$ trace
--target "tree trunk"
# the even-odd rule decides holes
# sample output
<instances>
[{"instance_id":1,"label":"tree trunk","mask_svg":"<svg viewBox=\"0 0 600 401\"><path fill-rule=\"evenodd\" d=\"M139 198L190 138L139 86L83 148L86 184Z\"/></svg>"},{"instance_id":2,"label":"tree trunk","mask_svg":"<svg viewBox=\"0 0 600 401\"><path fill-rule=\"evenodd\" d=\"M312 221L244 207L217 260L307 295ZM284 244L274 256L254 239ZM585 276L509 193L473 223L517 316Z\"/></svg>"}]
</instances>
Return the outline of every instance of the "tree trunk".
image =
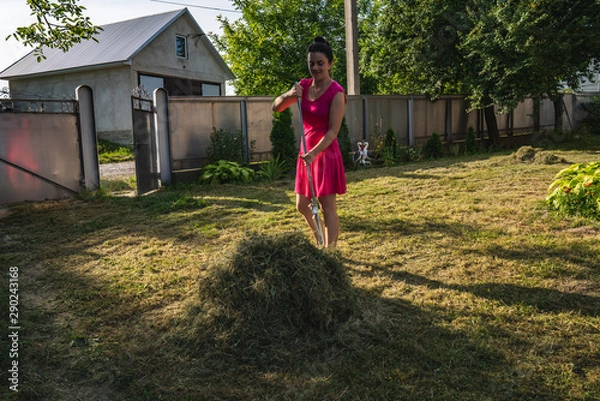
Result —
<instances>
[{"instance_id":1,"label":"tree trunk","mask_svg":"<svg viewBox=\"0 0 600 401\"><path fill-rule=\"evenodd\" d=\"M500 146L500 137L497 123L495 110L493 105L485 108L484 112L488 135L489 141L488 145L497 147Z\"/></svg>"},{"instance_id":2,"label":"tree trunk","mask_svg":"<svg viewBox=\"0 0 600 401\"><path fill-rule=\"evenodd\" d=\"M553 98L554 112L554 127L555 131L560 132L564 131L563 130L563 95L559 93L554 100Z\"/></svg>"}]
</instances>

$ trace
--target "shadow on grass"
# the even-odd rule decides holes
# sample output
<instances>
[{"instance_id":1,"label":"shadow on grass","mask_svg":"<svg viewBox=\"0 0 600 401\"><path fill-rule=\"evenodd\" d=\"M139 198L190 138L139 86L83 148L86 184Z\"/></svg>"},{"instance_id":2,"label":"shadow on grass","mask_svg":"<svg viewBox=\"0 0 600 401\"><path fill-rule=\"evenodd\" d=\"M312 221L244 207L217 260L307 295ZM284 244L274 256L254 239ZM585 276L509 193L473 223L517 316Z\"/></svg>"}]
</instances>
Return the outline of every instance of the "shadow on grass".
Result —
<instances>
[{"instance_id":1,"label":"shadow on grass","mask_svg":"<svg viewBox=\"0 0 600 401\"><path fill-rule=\"evenodd\" d=\"M435 323L437 315L404 301L384 299L359 291L361 312L329 333L313 332L284 343L263 344L251 350L233 347L214 347L214 327L196 327L195 333L210 332L209 338L194 341L195 347L190 347L187 334L181 334L177 352L190 357L188 363L195 375L182 371L180 375L203 384L188 394L181 388L179 396L193 395L197 399L296 399L327 400L404 399L417 400L482 399L496 393L501 400L522 396L507 382L510 367L501 352L478 342L466 335L448 330ZM189 316L187 325L193 325L193 316Z\"/></svg>"},{"instance_id":2,"label":"shadow on grass","mask_svg":"<svg viewBox=\"0 0 600 401\"><path fill-rule=\"evenodd\" d=\"M529 246L519 245L509 247L499 246L488 246L482 253L503 259L521 261L526 262L532 265L539 264L541 261L550 259L573 264L588 270L597 274L600 273L600 248L595 238L585 242L578 243L576 248L569 245L558 244L554 243L542 244L537 244Z\"/></svg>"},{"instance_id":3,"label":"shadow on grass","mask_svg":"<svg viewBox=\"0 0 600 401\"><path fill-rule=\"evenodd\" d=\"M509 306L529 306L541 312L552 313L579 313L586 316L595 317L600 317L600 297L564 292L547 288L525 287L512 284L496 283L490 283L467 285L446 284L440 281L430 279L404 271L394 272L378 267L377 270L383 270L397 281L401 281L411 285L422 286L433 289L448 289L467 292L482 298L498 301Z\"/></svg>"},{"instance_id":4,"label":"shadow on grass","mask_svg":"<svg viewBox=\"0 0 600 401\"><path fill-rule=\"evenodd\" d=\"M152 311L153 306L140 297L125 297L117 288L81 274L76 274L66 268L40 279L63 295L60 309L74 320L66 325L55 312L44 317L45 332L25 339L26 351L22 359L28 379L23 385L19 400L38 400L41 393L48 400L76 399L99 400L245 400L266 399L289 400L416 400L559 400L556 389L549 387L542 376L522 378L500 349L474 335L444 327L442 313L430 308L424 309L403 300L384 298L357 289L360 307L357 314L328 332L311 332L288 341L258 344L252 349L240 349L219 339L214 327L204 327L197 322L192 308L179 317L176 327L157 327L142 316ZM512 286L452 286L409 273L399 272L393 278L415 285L473 292L477 295L510 302L535 302L538 292L520 289L515 297ZM112 327L114 331L113 337L100 339L96 345L89 341L95 334ZM53 377L42 377L43 372L53 372ZM77 339L83 339L80 345L72 345ZM577 302L591 301L580 297ZM24 316L33 316L30 309Z\"/></svg>"}]
</instances>

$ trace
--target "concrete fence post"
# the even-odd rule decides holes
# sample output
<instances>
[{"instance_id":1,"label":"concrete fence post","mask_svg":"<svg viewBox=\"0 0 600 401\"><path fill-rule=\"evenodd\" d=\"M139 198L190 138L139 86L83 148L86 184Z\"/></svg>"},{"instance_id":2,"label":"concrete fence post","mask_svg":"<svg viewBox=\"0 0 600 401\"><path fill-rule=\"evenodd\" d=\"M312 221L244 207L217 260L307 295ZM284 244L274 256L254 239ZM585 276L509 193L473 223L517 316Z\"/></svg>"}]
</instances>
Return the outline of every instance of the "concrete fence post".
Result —
<instances>
[{"instance_id":1,"label":"concrete fence post","mask_svg":"<svg viewBox=\"0 0 600 401\"><path fill-rule=\"evenodd\" d=\"M172 180L172 157L169 127L168 102L168 94L165 88L158 88L153 91L154 113L154 123L156 134L156 141L158 149L157 154L161 185L169 185Z\"/></svg>"},{"instance_id":2,"label":"concrete fence post","mask_svg":"<svg viewBox=\"0 0 600 401\"><path fill-rule=\"evenodd\" d=\"M76 97L79 107L79 114L80 144L83 172L84 187L89 191L94 191L98 189L100 185L100 180L97 145L97 139L92 89L89 86L81 85L76 88Z\"/></svg>"},{"instance_id":3,"label":"concrete fence post","mask_svg":"<svg viewBox=\"0 0 600 401\"><path fill-rule=\"evenodd\" d=\"M240 110L241 128L242 138L244 145L243 149L244 151L243 157L245 162L248 163L250 162L250 153L249 151L250 143L248 135L248 124L247 105L247 101L243 99L240 103Z\"/></svg>"},{"instance_id":4,"label":"concrete fence post","mask_svg":"<svg viewBox=\"0 0 600 401\"><path fill-rule=\"evenodd\" d=\"M414 147L415 145L415 141L414 118L414 99L411 97L408 101L408 114L407 112L408 118L408 146L410 147Z\"/></svg>"}]
</instances>

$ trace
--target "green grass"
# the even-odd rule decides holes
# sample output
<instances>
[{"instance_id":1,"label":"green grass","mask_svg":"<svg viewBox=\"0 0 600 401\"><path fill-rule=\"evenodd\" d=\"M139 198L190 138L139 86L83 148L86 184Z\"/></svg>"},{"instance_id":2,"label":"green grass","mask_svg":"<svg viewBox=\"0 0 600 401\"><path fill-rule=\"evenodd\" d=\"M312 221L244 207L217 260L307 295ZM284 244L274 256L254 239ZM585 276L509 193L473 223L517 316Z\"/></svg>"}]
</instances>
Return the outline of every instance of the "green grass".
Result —
<instances>
[{"instance_id":1,"label":"green grass","mask_svg":"<svg viewBox=\"0 0 600 401\"><path fill-rule=\"evenodd\" d=\"M20 266L21 392L5 399L26 400L473 400L595 400L600 399L600 223L580 218L563 218L547 211L544 201L549 183L566 164L535 164L518 162L506 151L500 154L464 156L383 168L366 168L348 172L348 191L338 202L342 231L336 254L347 270L358 297L358 313L329 331L312 337L299 335L287 344L256 344L240 353L218 341L209 341L196 312L202 307L199 280L210 275L235 244L252 232L278 234L299 231L308 237L303 221L294 209L293 181L254 185L184 186L132 198L106 196L8 206L0 219L0 264L5 271L0 289L3 310L7 311L8 266ZM598 141L583 151L574 146L552 151L572 163L600 160ZM8 327L4 311L0 316L0 327ZM6 358L2 358L2 371L7 372Z\"/></svg>"},{"instance_id":2,"label":"green grass","mask_svg":"<svg viewBox=\"0 0 600 401\"><path fill-rule=\"evenodd\" d=\"M134 160L134 152L132 146L126 146L120 145L106 140L98 139L98 153L99 163L103 164L106 163L113 163L117 162L130 161Z\"/></svg>"}]
</instances>

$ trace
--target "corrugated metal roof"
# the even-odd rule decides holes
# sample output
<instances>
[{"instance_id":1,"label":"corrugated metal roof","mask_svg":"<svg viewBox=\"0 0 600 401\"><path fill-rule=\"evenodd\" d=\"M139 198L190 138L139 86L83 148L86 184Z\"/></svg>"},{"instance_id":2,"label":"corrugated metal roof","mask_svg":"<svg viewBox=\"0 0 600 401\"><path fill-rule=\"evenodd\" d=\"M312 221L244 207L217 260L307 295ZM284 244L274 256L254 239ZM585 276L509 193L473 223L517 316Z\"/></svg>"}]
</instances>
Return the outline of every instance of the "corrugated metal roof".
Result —
<instances>
[{"instance_id":1,"label":"corrugated metal roof","mask_svg":"<svg viewBox=\"0 0 600 401\"><path fill-rule=\"evenodd\" d=\"M89 40L76 44L67 52L57 49L43 48L43 53L47 58L39 63L33 51L0 73L0 79L6 79L62 71L86 69L111 65L128 64L134 56L159 34L183 14L190 12L186 9L182 9L165 13L147 16L101 26L104 30L95 36L98 42ZM222 59L210 44L211 49L221 61ZM224 68L229 72L231 72L223 61ZM191 13L190 18L195 21ZM196 24L201 33L201 28Z\"/></svg>"}]
</instances>

